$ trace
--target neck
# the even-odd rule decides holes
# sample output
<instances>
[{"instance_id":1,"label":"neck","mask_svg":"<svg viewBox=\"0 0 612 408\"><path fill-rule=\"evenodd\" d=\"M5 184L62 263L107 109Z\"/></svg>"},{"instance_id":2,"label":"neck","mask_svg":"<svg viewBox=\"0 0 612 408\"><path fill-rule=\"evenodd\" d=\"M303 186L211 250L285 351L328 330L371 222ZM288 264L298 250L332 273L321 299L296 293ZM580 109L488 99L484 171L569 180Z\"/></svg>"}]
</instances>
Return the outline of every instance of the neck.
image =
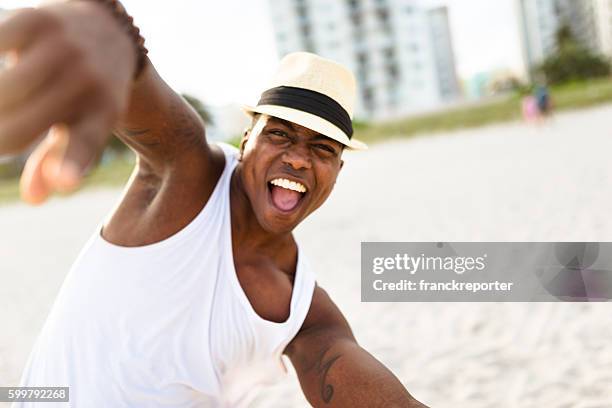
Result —
<instances>
[{"instance_id":1,"label":"neck","mask_svg":"<svg viewBox=\"0 0 612 408\"><path fill-rule=\"evenodd\" d=\"M240 247L255 249L265 252L275 252L290 245L294 245L294 240L291 232L281 233L272 233L264 229L258 221L244 187L242 175L242 165L239 163L231 177L230 186L230 202L232 225L232 238L235 243L239 243Z\"/></svg>"}]
</instances>

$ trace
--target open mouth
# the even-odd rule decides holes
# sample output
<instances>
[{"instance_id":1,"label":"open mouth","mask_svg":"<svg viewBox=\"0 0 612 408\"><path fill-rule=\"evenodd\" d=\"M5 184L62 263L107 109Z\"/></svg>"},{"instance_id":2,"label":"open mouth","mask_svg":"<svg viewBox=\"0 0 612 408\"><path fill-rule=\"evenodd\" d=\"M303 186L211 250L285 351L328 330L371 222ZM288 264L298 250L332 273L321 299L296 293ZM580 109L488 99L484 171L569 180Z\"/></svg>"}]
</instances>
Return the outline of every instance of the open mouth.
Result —
<instances>
[{"instance_id":1,"label":"open mouth","mask_svg":"<svg viewBox=\"0 0 612 408\"><path fill-rule=\"evenodd\" d=\"M273 205L281 212L292 212L297 208L304 197L307 193L307 189L305 185L296 181L292 181L284 178L278 178L271 180L268 184L268 188L270 192L270 198Z\"/></svg>"}]
</instances>

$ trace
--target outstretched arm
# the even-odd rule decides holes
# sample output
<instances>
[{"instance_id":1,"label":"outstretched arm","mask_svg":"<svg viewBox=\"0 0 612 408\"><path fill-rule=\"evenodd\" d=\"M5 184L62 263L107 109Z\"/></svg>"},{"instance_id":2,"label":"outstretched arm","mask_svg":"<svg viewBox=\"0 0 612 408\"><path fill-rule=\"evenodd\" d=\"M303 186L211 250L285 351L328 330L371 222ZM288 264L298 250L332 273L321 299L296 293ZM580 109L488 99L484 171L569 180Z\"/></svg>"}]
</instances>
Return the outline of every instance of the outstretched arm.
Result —
<instances>
[{"instance_id":1,"label":"outstretched arm","mask_svg":"<svg viewBox=\"0 0 612 408\"><path fill-rule=\"evenodd\" d=\"M130 89L129 103L126 110L114 127L113 131L116 136L136 152L142 165L146 165L160 175L171 169L175 170L184 163L186 156L197 157L204 162L210 154L210 150L206 140L204 124L199 116L181 95L175 92L160 76L152 64L148 60L141 75L133 84Z\"/></svg>"},{"instance_id":2,"label":"outstretched arm","mask_svg":"<svg viewBox=\"0 0 612 408\"><path fill-rule=\"evenodd\" d=\"M285 350L296 370L305 396L314 407L420 408L427 407L412 397L393 373L366 351L358 345L347 322L339 310L324 291L317 287L314 294L311 308L302 329Z\"/></svg>"},{"instance_id":3,"label":"outstretched arm","mask_svg":"<svg viewBox=\"0 0 612 408\"><path fill-rule=\"evenodd\" d=\"M132 40L118 21L102 3L88 1L71 1L40 8L19 11L0 24L0 54L8 53L14 63L0 74L0 155L19 153L35 142L46 130L51 129L50 133L30 156L22 177L22 194L26 200L34 203L43 202L52 191L70 191L79 185L83 175L106 145L111 129L138 154L140 173L145 177L153 177L161 183L171 172L174 176L188 168L192 174L211 175L197 181L207 187L215 181L211 153L205 139L204 126L190 106L163 81L149 62L135 83L136 57Z\"/></svg>"}]
</instances>

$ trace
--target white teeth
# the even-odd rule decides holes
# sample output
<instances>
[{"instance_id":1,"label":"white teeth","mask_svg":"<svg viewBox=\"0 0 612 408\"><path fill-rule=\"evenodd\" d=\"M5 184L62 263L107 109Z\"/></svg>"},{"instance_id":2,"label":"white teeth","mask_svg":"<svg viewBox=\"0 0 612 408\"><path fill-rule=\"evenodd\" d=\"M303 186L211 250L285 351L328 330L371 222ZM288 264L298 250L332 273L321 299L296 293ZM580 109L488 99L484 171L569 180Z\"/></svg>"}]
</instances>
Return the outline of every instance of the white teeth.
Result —
<instances>
[{"instance_id":1,"label":"white teeth","mask_svg":"<svg viewBox=\"0 0 612 408\"><path fill-rule=\"evenodd\" d=\"M302 184L298 182L291 181L287 179L282 178L273 179L270 183L277 186L302 193L304 193L307 191L306 187Z\"/></svg>"}]
</instances>

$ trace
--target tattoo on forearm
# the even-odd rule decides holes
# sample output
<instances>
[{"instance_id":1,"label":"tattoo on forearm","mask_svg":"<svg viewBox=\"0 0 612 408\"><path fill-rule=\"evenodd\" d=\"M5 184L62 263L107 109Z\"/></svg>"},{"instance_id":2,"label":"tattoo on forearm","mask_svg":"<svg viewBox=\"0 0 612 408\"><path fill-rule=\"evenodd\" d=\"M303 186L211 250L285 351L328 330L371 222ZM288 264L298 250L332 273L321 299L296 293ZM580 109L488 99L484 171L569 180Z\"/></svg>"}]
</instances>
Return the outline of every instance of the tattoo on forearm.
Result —
<instances>
[{"instance_id":1,"label":"tattoo on forearm","mask_svg":"<svg viewBox=\"0 0 612 408\"><path fill-rule=\"evenodd\" d=\"M322 355L317 365L317 374L319 375L320 385L320 391L322 400L326 403L328 403L332 400L334 392L334 387L330 384L326 383L326 378L328 373L332 366L342 355L336 355L328 359L325 363Z\"/></svg>"}]
</instances>

